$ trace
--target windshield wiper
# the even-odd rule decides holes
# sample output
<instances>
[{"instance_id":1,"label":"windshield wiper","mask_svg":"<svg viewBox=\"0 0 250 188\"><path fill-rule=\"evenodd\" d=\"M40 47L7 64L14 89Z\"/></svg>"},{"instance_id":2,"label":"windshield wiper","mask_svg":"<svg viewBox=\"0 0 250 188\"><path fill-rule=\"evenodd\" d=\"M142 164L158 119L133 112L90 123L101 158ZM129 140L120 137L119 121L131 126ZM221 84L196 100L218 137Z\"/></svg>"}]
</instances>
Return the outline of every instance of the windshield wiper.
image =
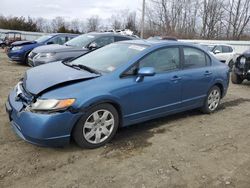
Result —
<instances>
[{"instance_id":1,"label":"windshield wiper","mask_svg":"<svg viewBox=\"0 0 250 188\"><path fill-rule=\"evenodd\" d=\"M67 64L72 67L76 67L80 69L82 69L95 74L101 75L102 74L98 71L94 69L84 65L80 64Z\"/></svg>"}]
</instances>

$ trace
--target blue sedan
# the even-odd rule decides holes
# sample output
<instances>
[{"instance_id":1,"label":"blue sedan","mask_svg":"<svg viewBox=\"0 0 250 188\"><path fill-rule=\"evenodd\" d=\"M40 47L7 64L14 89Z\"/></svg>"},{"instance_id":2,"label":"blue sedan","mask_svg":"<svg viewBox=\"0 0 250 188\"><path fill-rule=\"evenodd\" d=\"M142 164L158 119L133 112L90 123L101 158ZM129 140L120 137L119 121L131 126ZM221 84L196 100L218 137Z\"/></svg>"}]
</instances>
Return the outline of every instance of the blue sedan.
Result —
<instances>
[{"instance_id":1,"label":"blue sedan","mask_svg":"<svg viewBox=\"0 0 250 188\"><path fill-rule=\"evenodd\" d=\"M74 34L68 34L64 33L66 34L52 34L43 36L34 41L19 41L12 43L7 53L8 56L11 60L23 63L28 63L28 56L31 51L35 48L40 46L52 44L61 44L61 45L79 35ZM48 53L44 55L50 56L52 54Z\"/></svg>"},{"instance_id":2,"label":"blue sedan","mask_svg":"<svg viewBox=\"0 0 250 188\"><path fill-rule=\"evenodd\" d=\"M202 49L193 45L179 42L149 41L125 41L109 45L71 61L57 62L33 68L27 71L23 78L10 93L6 105L12 127L17 134L26 141L40 145L53 146L67 145L72 137L80 147L91 148L99 147L110 141L115 134L118 128L164 116L188 110L199 108L205 113L212 113L218 108L220 101L226 94L229 82L229 68Z\"/></svg>"}]
</instances>

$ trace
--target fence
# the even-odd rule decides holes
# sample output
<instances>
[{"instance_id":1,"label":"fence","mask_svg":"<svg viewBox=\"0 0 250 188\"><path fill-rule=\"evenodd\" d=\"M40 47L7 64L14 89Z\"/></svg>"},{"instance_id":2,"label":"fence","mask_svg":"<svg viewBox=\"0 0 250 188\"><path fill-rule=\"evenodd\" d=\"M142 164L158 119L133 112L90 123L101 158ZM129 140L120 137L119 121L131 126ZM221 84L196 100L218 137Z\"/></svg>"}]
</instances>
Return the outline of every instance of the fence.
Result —
<instances>
[{"instance_id":1,"label":"fence","mask_svg":"<svg viewBox=\"0 0 250 188\"><path fill-rule=\"evenodd\" d=\"M46 34L47 33L32 32L23 31L13 30L0 29L0 38L4 38L5 37L5 33L8 32L19 32L21 33L23 38L26 40L34 40L40 37L41 36Z\"/></svg>"},{"instance_id":2,"label":"fence","mask_svg":"<svg viewBox=\"0 0 250 188\"><path fill-rule=\"evenodd\" d=\"M200 43L207 44L205 43L212 44L226 44L230 45L234 47L236 52L240 54L249 49L250 49L250 41L238 41L214 40L179 40L185 42ZM24 31L10 30L0 29L0 38L3 38L4 33L7 32L12 31L21 32L25 39L26 40L34 40L40 37L40 36L48 34L48 33L30 32Z\"/></svg>"},{"instance_id":3,"label":"fence","mask_svg":"<svg viewBox=\"0 0 250 188\"><path fill-rule=\"evenodd\" d=\"M236 52L236 53L240 54L244 52L245 51L250 49L250 41L234 41L218 40L181 40L179 41L188 42L196 43L209 44L227 44L233 46Z\"/></svg>"}]
</instances>

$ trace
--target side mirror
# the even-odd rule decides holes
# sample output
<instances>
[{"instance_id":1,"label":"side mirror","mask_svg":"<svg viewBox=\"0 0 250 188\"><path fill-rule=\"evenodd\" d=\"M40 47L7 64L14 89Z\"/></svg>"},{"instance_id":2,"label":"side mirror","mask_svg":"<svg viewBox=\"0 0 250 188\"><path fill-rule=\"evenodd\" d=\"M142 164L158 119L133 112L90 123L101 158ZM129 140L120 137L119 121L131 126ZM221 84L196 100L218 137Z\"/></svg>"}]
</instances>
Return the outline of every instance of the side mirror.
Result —
<instances>
[{"instance_id":1,"label":"side mirror","mask_svg":"<svg viewBox=\"0 0 250 188\"><path fill-rule=\"evenodd\" d=\"M46 45L50 45L55 43L51 41L46 43L48 44Z\"/></svg>"},{"instance_id":2,"label":"side mirror","mask_svg":"<svg viewBox=\"0 0 250 188\"><path fill-rule=\"evenodd\" d=\"M97 44L94 42L93 42L89 44L88 48L91 50L96 49L97 48Z\"/></svg>"},{"instance_id":3,"label":"side mirror","mask_svg":"<svg viewBox=\"0 0 250 188\"><path fill-rule=\"evenodd\" d=\"M216 50L215 49L214 54L218 54L222 52L218 50Z\"/></svg>"},{"instance_id":4,"label":"side mirror","mask_svg":"<svg viewBox=\"0 0 250 188\"><path fill-rule=\"evenodd\" d=\"M142 81L145 76L154 76L155 74L155 69L152 67L144 67L139 69L137 75L139 76L136 78L136 82L138 82Z\"/></svg>"}]
</instances>

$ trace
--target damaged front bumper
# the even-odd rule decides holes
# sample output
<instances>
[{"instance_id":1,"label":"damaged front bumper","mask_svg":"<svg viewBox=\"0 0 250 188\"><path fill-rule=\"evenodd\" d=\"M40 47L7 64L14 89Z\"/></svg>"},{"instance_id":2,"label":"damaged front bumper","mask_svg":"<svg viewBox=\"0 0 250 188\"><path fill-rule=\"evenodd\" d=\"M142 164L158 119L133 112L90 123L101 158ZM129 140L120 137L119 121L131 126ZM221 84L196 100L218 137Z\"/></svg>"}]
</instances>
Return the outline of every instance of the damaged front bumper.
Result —
<instances>
[{"instance_id":1,"label":"damaged front bumper","mask_svg":"<svg viewBox=\"0 0 250 188\"><path fill-rule=\"evenodd\" d=\"M31 112L25 110L25 106L22 101L16 99L16 93L13 89L10 94L6 103L6 110L9 116L11 126L16 134L21 138L29 142L37 145L46 146L53 146L51 147L63 146L69 143L72 129L75 124L82 114L76 113L75 114L68 111L61 112L48 114L35 113Z\"/></svg>"}]
</instances>

